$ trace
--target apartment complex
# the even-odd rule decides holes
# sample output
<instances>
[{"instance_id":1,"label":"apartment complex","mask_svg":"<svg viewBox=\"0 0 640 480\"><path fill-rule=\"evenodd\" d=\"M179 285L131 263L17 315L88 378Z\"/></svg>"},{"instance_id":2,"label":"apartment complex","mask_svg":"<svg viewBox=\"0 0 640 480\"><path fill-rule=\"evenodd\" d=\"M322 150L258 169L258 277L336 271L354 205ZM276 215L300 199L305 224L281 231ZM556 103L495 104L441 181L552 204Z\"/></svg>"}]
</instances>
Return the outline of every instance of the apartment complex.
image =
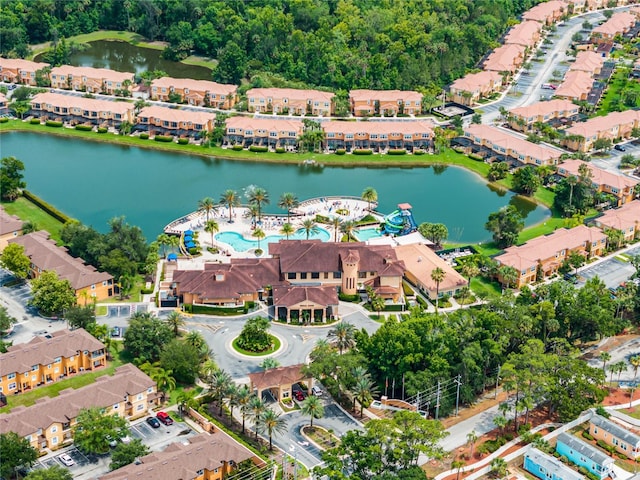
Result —
<instances>
[{"instance_id":1,"label":"apartment complex","mask_svg":"<svg viewBox=\"0 0 640 480\"><path fill-rule=\"evenodd\" d=\"M575 101L586 101L593 87L594 80L592 74L589 72L577 70L569 70L566 74L562 82L555 91L554 96L560 98Z\"/></svg>"},{"instance_id":2,"label":"apartment complex","mask_svg":"<svg viewBox=\"0 0 640 480\"><path fill-rule=\"evenodd\" d=\"M556 448L557 453L565 457L571 462L579 467L583 467L596 476L601 479L608 477L614 478L615 474L613 471L614 459L603 451L587 443L568 433L562 433L557 437Z\"/></svg>"},{"instance_id":3,"label":"apartment complex","mask_svg":"<svg viewBox=\"0 0 640 480\"><path fill-rule=\"evenodd\" d=\"M493 71L480 71L482 72L468 74L452 83L449 88L449 98L454 102L469 106L481 99L489 96L494 93L499 92L503 84L501 74Z\"/></svg>"},{"instance_id":4,"label":"apartment complex","mask_svg":"<svg viewBox=\"0 0 640 480\"><path fill-rule=\"evenodd\" d=\"M606 59L601 55L593 51L581 51L577 53L575 61L569 65L569 71L581 71L589 73L593 76L597 75L601 72Z\"/></svg>"},{"instance_id":5,"label":"apartment complex","mask_svg":"<svg viewBox=\"0 0 640 480\"><path fill-rule=\"evenodd\" d=\"M415 91L383 90L351 90L349 93L349 98L352 114L357 117L380 115L383 116L395 116L401 113L411 115L420 114L422 106L422 94Z\"/></svg>"},{"instance_id":6,"label":"apartment complex","mask_svg":"<svg viewBox=\"0 0 640 480\"><path fill-rule=\"evenodd\" d=\"M522 16L523 20L527 20L536 21L546 25L550 25L560 20L567 11L567 5L565 2L558 0L552 0L547 2L543 2L526 11Z\"/></svg>"},{"instance_id":7,"label":"apartment complex","mask_svg":"<svg viewBox=\"0 0 640 480\"><path fill-rule=\"evenodd\" d=\"M372 149L376 151L384 151L388 149L407 149L412 150L416 148L426 149L432 146L434 134L433 130L434 126L429 120L407 122L395 121L373 122L375 121L361 122L331 121L322 123L322 128L325 132L326 148L330 150L343 149L350 151L354 149Z\"/></svg>"},{"instance_id":8,"label":"apartment complex","mask_svg":"<svg viewBox=\"0 0 640 480\"><path fill-rule=\"evenodd\" d=\"M17 216L8 214L5 210L3 206L0 206L0 251L1 253L8 244L8 241L22 234L22 228L23 222Z\"/></svg>"},{"instance_id":9,"label":"apartment complex","mask_svg":"<svg viewBox=\"0 0 640 480\"><path fill-rule=\"evenodd\" d=\"M128 419L134 419L146 415L147 411L155 404L158 395L155 383L145 374L132 364L126 364L116 369L114 375L101 375L94 383L75 390L71 388L61 391L57 397L41 397L31 407L19 406L14 408L8 413L0 413L0 433L15 432L21 437L27 439L33 447L44 453L47 449L54 450L71 442L77 415L82 409L96 407L104 410L105 414L115 414Z\"/></svg>"},{"instance_id":10,"label":"apartment complex","mask_svg":"<svg viewBox=\"0 0 640 480\"><path fill-rule=\"evenodd\" d=\"M58 247L54 241L49 239L49 233L45 231L37 231L9 240L9 243L18 243L24 247L25 255L31 260L30 271L31 278L37 278L43 271L55 271L60 279L68 280L80 303L83 296L99 301L113 296L113 278L111 274L97 271L93 266L86 265L82 259L73 257L69 254L67 249L63 247Z\"/></svg>"},{"instance_id":11,"label":"apartment complex","mask_svg":"<svg viewBox=\"0 0 640 480\"><path fill-rule=\"evenodd\" d=\"M613 112L603 116L594 117L584 122L576 123L566 130L566 135L562 141L563 145L572 150L584 152L588 152L593 149L594 142L599 139L608 139L612 141L629 138L634 128L640 127L640 111L631 110L620 112Z\"/></svg>"},{"instance_id":12,"label":"apartment complex","mask_svg":"<svg viewBox=\"0 0 640 480\"><path fill-rule=\"evenodd\" d=\"M241 116L236 116L226 119L225 143L247 147L253 145L275 147L285 147L293 148L297 145L299 137L302 133L303 128L303 124L301 120L293 120L273 118L253 118Z\"/></svg>"},{"instance_id":13,"label":"apartment complex","mask_svg":"<svg viewBox=\"0 0 640 480\"><path fill-rule=\"evenodd\" d=\"M640 454L640 436L630 431L618 424L606 418L599 415L595 415L590 419L589 432L596 440L601 440L611 446L615 447L616 451L631 459L636 459Z\"/></svg>"},{"instance_id":14,"label":"apartment complex","mask_svg":"<svg viewBox=\"0 0 640 480\"><path fill-rule=\"evenodd\" d=\"M624 34L634 27L638 19L633 13L627 12L616 12L607 21L592 30L591 40L596 43L607 42L613 41L616 36Z\"/></svg>"},{"instance_id":15,"label":"apartment complex","mask_svg":"<svg viewBox=\"0 0 640 480\"><path fill-rule=\"evenodd\" d=\"M584 480L583 476L563 463L558 459L535 448L531 448L525 453L524 458L523 469L542 480Z\"/></svg>"},{"instance_id":16,"label":"apartment complex","mask_svg":"<svg viewBox=\"0 0 640 480\"><path fill-rule=\"evenodd\" d=\"M528 106L520 107L510 110L508 119L509 125L512 129L522 132L526 132L531 131L536 123L556 125L571 122L578 118L579 110L579 106L567 100L557 99L548 101L538 102Z\"/></svg>"},{"instance_id":17,"label":"apartment complex","mask_svg":"<svg viewBox=\"0 0 640 480\"><path fill-rule=\"evenodd\" d=\"M624 242L630 242L635 239L640 237L640 200L635 200L624 204L620 208L607 210L600 216L593 220L594 225L602 229L608 229L620 231L623 235Z\"/></svg>"},{"instance_id":18,"label":"apartment complex","mask_svg":"<svg viewBox=\"0 0 640 480\"><path fill-rule=\"evenodd\" d=\"M186 79L182 79L167 77L163 77L152 81L151 86L150 96L152 100L169 101L171 96L175 96L180 103L188 103L189 105L206 106L223 109L231 109L235 104L237 100L237 86L228 84L221 84L213 81Z\"/></svg>"},{"instance_id":19,"label":"apartment complex","mask_svg":"<svg viewBox=\"0 0 640 480\"><path fill-rule=\"evenodd\" d=\"M513 246L505 249L504 253L494 258L501 265L513 267L519 272L518 279L515 286L519 288L524 285L533 283L555 274L573 251L587 258L601 255L606 248L607 236L598 228L581 225L570 229L562 228L550 234L535 238L520 246Z\"/></svg>"},{"instance_id":20,"label":"apartment complex","mask_svg":"<svg viewBox=\"0 0 640 480\"><path fill-rule=\"evenodd\" d=\"M307 90L283 88L254 88L246 91L247 103L249 112L268 113L286 113L296 115L301 115L310 114L318 116L329 116L334 113L335 107L333 99L336 94L317 90Z\"/></svg>"},{"instance_id":21,"label":"apartment complex","mask_svg":"<svg viewBox=\"0 0 640 480\"><path fill-rule=\"evenodd\" d=\"M69 65L63 65L61 66L52 68L49 76L52 88L67 89L79 91L85 91L91 93L104 93L112 95L119 91L126 91L131 92L135 84L135 74L130 72L118 72L110 69L86 67L77 67Z\"/></svg>"},{"instance_id":22,"label":"apartment complex","mask_svg":"<svg viewBox=\"0 0 640 480\"><path fill-rule=\"evenodd\" d=\"M137 116L137 124L146 128L149 133L155 133L175 135L186 135L203 132L212 132L215 126L215 113L203 111L193 111L181 110L157 106L149 106L141 109Z\"/></svg>"},{"instance_id":23,"label":"apartment complex","mask_svg":"<svg viewBox=\"0 0 640 480\"><path fill-rule=\"evenodd\" d=\"M535 47L541 38L542 26L540 22L532 20L526 20L511 28L504 38L504 44L514 44L523 46L529 48Z\"/></svg>"},{"instance_id":24,"label":"apartment complex","mask_svg":"<svg viewBox=\"0 0 640 480\"><path fill-rule=\"evenodd\" d=\"M56 93L47 92L35 95L30 101L31 105L30 114L37 118L64 121L72 124L87 123L94 125L105 125L117 127L124 122L134 123L135 119L133 103L123 102L118 102L73 96Z\"/></svg>"},{"instance_id":25,"label":"apartment complex","mask_svg":"<svg viewBox=\"0 0 640 480\"><path fill-rule=\"evenodd\" d=\"M36 62L20 59L14 59L0 58L0 78L3 82L16 83L33 86L37 86L36 77L36 72L50 66L48 63Z\"/></svg>"},{"instance_id":26,"label":"apartment complex","mask_svg":"<svg viewBox=\"0 0 640 480\"><path fill-rule=\"evenodd\" d=\"M493 50L493 51L484 62L484 70L497 72L501 74L513 74L521 67L524 62L526 47L515 44L505 44Z\"/></svg>"},{"instance_id":27,"label":"apartment complex","mask_svg":"<svg viewBox=\"0 0 640 480\"><path fill-rule=\"evenodd\" d=\"M7 348L7 352L0 355L0 393L9 394L16 394L69 377L98 369L106 365L106 352L104 344L95 338L83 329L72 330L64 330L53 333L50 339L37 336L27 343L14 345Z\"/></svg>"}]
</instances>

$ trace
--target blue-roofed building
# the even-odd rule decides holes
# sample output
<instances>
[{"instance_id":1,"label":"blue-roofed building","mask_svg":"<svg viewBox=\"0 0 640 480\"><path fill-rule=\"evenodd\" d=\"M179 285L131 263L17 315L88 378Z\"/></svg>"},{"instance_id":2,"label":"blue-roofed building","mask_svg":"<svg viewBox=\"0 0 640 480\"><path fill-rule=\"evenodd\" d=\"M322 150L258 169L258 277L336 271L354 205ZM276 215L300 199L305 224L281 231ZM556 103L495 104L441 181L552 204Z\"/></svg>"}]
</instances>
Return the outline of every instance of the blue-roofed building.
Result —
<instances>
[{"instance_id":1,"label":"blue-roofed building","mask_svg":"<svg viewBox=\"0 0 640 480\"><path fill-rule=\"evenodd\" d=\"M584 480L584 476L580 474L554 457L544 453L537 449L531 448L524 456L524 461L523 468L533 475L543 480Z\"/></svg>"},{"instance_id":2,"label":"blue-roofed building","mask_svg":"<svg viewBox=\"0 0 640 480\"><path fill-rule=\"evenodd\" d=\"M626 456L631 459L637 458L640 454L640 435L634 433L624 428L618 424L606 418L599 415L594 415L590 422L590 434L597 440L602 440L609 445L614 446L618 452Z\"/></svg>"},{"instance_id":3,"label":"blue-roofed building","mask_svg":"<svg viewBox=\"0 0 640 480\"><path fill-rule=\"evenodd\" d=\"M577 465L585 468L592 473L602 479L606 477L610 476L614 462L614 459L598 448L584 442L572 435L565 433L561 433L557 438L556 451L573 463Z\"/></svg>"}]
</instances>

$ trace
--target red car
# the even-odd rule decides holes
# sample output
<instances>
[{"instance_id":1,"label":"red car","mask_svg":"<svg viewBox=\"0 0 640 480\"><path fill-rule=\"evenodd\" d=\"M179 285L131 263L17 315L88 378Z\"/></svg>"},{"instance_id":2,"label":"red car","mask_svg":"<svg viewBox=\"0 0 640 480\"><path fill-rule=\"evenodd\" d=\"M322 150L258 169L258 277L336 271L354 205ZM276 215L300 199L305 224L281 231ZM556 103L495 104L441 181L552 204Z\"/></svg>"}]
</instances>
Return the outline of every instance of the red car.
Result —
<instances>
[{"instance_id":1,"label":"red car","mask_svg":"<svg viewBox=\"0 0 640 480\"><path fill-rule=\"evenodd\" d=\"M303 401L305 399L305 395L302 391L298 390L294 392L294 395L295 399L299 401Z\"/></svg>"},{"instance_id":2,"label":"red car","mask_svg":"<svg viewBox=\"0 0 640 480\"><path fill-rule=\"evenodd\" d=\"M156 416L159 421L166 425L172 425L173 423L173 419L165 412L158 412Z\"/></svg>"}]
</instances>

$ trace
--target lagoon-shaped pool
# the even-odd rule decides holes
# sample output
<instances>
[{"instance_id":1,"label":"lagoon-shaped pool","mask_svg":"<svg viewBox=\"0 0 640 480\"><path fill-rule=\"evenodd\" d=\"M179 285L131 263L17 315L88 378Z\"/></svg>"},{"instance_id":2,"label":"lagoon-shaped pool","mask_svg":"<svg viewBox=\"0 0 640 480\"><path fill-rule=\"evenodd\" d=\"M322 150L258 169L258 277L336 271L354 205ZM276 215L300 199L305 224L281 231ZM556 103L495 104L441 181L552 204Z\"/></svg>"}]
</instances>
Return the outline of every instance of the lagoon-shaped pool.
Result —
<instances>
[{"instance_id":1,"label":"lagoon-shaped pool","mask_svg":"<svg viewBox=\"0 0 640 480\"><path fill-rule=\"evenodd\" d=\"M230 245L236 252L244 252L249 250L258 248L258 241L246 238L240 233L230 231L216 234L215 237L216 241ZM309 239L318 239L324 242L330 240L331 236L327 230L318 227L318 232L314 234L309 234ZM267 243L275 243L286 238L284 235L270 235L260 241L260 247L266 250ZM299 229L293 234L288 236L290 240L303 240L307 238L305 229Z\"/></svg>"}]
</instances>

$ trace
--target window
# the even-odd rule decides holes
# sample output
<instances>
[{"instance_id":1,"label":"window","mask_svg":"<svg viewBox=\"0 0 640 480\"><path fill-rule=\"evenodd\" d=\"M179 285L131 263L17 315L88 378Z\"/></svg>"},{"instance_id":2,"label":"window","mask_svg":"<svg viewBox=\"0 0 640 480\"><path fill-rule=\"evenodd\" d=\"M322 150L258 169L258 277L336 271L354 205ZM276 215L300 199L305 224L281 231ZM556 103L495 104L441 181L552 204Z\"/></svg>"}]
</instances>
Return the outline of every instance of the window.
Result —
<instances>
[{"instance_id":1,"label":"window","mask_svg":"<svg viewBox=\"0 0 640 480\"><path fill-rule=\"evenodd\" d=\"M16 388L16 384L15 382L8 384L8 390L15 390Z\"/></svg>"},{"instance_id":2,"label":"window","mask_svg":"<svg viewBox=\"0 0 640 480\"><path fill-rule=\"evenodd\" d=\"M366 278L366 272L359 272L358 274L358 278L362 279Z\"/></svg>"},{"instance_id":3,"label":"window","mask_svg":"<svg viewBox=\"0 0 640 480\"><path fill-rule=\"evenodd\" d=\"M14 379L16 377L16 373L14 372L15 373L11 373L7 375L7 379Z\"/></svg>"},{"instance_id":4,"label":"window","mask_svg":"<svg viewBox=\"0 0 640 480\"><path fill-rule=\"evenodd\" d=\"M138 399L136 400L142 400L143 398L143 394L141 393L139 393L136 398Z\"/></svg>"},{"instance_id":5,"label":"window","mask_svg":"<svg viewBox=\"0 0 640 480\"><path fill-rule=\"evenodd\" d=\"M342 278L341 277L341 272L337 271L339 272L334 272L333 274L333 278L336 279Z\"/></svg>"},{"instance_id":6,"label":"window","mask_svg":"<svg viewBox=\"0 0 640 480\"><path fill-rule=\"evenodd\" d=\"M56 433L58 430L57 426L53 426L51 429L51 433Z\"/></svg>"},{"instance_id":7,"label":"window","mask_svg":"<svg viewBox=\"0 0 640 480\"><path fill-rule=\"evenodd\" d=\"M595 434L599 433L598 432L598 428L596 427L594 427L593 432Z\"/></svg>"},{"instance_id":8,"label":"window","mask_svg":"<svg viewBox=\"0 0 640 480\"><path fill-rule=\"evenodd\" d=\"M56 364L61 362L61 357L58 357L54 359L54 363L56 363Z\"/></svg>"},{"instance_id":9,"label":"window","mask_svg":"<svg viewBox=\"0 0 640 480\"><path fill-rule=\"evenodd\" d=\"M51 441L52 445L56 445L58 442L58 437L56 436L57 437L53 437Z\"/></svg>"},{"instance_id":10,"label":"window","mask_svg":"<svg viewBox=\"0 0 640 480\"><path fill-rule=\"evenodd\" d=\"M119 404L114 404L112 408L115 410L117 410L119 408Z\"/></svg>"},{"instance_id":11,"label":"window","mask_svg":"<svg viewBox=\"0 0 640 480\"><path fill-rule=\"evenodd\" d=\"M289 272L287 275L287 279L295 279L296 277L296 273L294 272Z\"/></svg>"},{"instance_id":12,"label":"window","mask_svg":"<svg viewBox=\"0 0 640 480\"><path fill-rule=\"evenodd\" d=\"M153 387L150 387L147 389L147 393L153 393Z\"/></svg>"},{"instance_id":13,"label":"window","mask_svg":"<svg viewBox=\"0 0 640 480\"><path fill-rule=\"evenodd\" d=\"M320 277L320 276L319 272L312 272L311 274L311 278L314 279L319 279Z\"/></svg>"},{"instance_id":14,"label":"window","mask_svg":"<svg viewBox=\"0 0 640 480\"><path fill-rule=\"evenodd\" d=\"M198 470L197 473L196 471L197 475L202 475L204 474L204 470L202 469Z\"/></svg>"},{"instance_id":15,"label":"window","mask_svg":"<svg viewBox=\"0 0 640 480\"><path fill-rule=\"evenodd\" d=\"M300 279L307 279L307 272L301 272L300 277Z\"/></svg>"},{"instance_id":16,"label":"window","mask_svg":"<svg viewBox=\"0 0 640 480\"><path fill-rule=\"evenodd\" d=\"M136 409L138 411L140 411L144 409L145 405L143 404L139 404Z\"/></svg>"}]
</instances>

